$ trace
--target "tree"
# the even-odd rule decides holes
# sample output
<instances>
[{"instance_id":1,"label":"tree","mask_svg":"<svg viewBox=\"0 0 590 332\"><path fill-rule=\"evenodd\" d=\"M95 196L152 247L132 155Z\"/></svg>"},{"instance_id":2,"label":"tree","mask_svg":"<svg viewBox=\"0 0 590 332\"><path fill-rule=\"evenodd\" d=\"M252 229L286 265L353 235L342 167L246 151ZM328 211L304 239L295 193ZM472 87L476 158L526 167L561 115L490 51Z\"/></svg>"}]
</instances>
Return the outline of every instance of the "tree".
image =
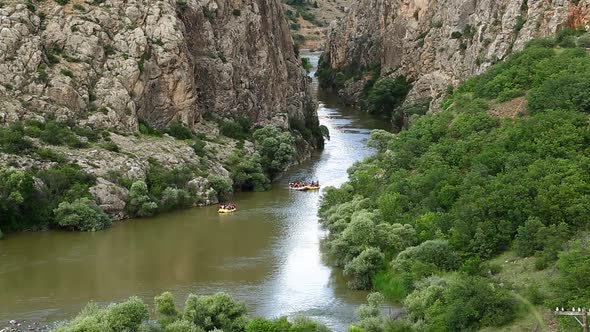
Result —
<instances>
[{"instance_id":1,"label":"tree","mask_svg":"<svg viewBox=\"0 0 590 332\"><path fill-rule=\"evenodd\" d=\"M391 114L395 108L401 105L411 87L411 86L404 76L399 76L395 78L383 78L376 82L375 84L371 89L367 98L367 102L368 110L374 113Z\"/></svg>"},{"instance_id":2,"label":"tree","mask_svg":"<svg viewBox=\"0 0 590 332\"><path fill-rule=\"evenodd\" d=\"M269 125L255 131L253 135L255 142L257 151L260 155L260 161L265 171L271 179L283 171L288 164L290 163L296 152L294 147L295 141L291 134L288 132L282 132L276 127Z\"/></svg>"},{"instance_id":3,"label":"tree","mask_svg":"<svg viewBox=\"0 0 590 332\"><path fill-rule=\"evenodd\" d=\"M130 190L129 195L129 202L127 206L129 213L133 216L144 217L153 215L156 211L158 207L156 203L152 199L149 195L146 183L140 180L133 183Z\"/></svg>"},{"instance_id":4,"label":"tree","mask_svg":"<svg viewBox=\"0 0 590 332\"><path fill-rule=\"evenodd\" d=\"M372 284L372 279L382 267L385 257L377 248L367 248L349 262L344 269L344 275L352 278L348 283L348 284L351 289L370 289Z\"/></svg>"},{"instance_id":5,"label":"tree","mask_svg":"<svg viewBox=\"0 0 590 332\"><path fill-rule=\"evenodd\" d=\"M225 293L219 293L209 296L205 296L189 295L185 307L183 319L192 322L196 326L209 331L215 328L221 329L226 332L239 332L244 330L248 320L246 308L244 304L235 302L232 297Z\"/></svg>"},{"instance_id":6,"label":"tree","mask_svg":"<svg viewBox=\"0 0 590 332\"><path fill-rule=\"evenodd\" d=\"M154 298L155 308L157 313L159 317L158 321L161 326L165 328L169 325L176 321L179 317L179 313L176 308L174 302L174 298L170 292L165 292L160 295ZM174 330L179 328L171 328Z\"/></svg>"},{"instance_id":7,"label":"tree","mask_svg":"<svg viewBox=\"0 0 590 332\"><path fill-rule=\"evenodd\" d=\"M110 218L97 206L95 202L87 198L83 198L75 200L71 203L67 202L63 202L54 210L56 222L59 226L82 231L94 231L101 230L110 226L111 222Z\"/></svg>"}]
</instances>

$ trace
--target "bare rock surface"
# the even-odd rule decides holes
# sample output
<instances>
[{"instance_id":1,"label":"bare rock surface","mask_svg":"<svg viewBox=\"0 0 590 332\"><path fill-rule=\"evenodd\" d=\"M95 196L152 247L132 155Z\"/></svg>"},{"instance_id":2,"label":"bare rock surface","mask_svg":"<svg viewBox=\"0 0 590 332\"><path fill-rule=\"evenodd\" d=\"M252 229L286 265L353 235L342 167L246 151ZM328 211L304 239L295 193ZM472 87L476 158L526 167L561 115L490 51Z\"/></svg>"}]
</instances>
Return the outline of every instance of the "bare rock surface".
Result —
<instances>
[{"instance_id":1,"label":"bare rock surface","mask_svg":"<svg viewBox=\"0 0 590 332\"><path fill-rule=\"evenodd\" d=\"M326 60L329 67L335 70L339 70L380 65L382 76L405 75L414 81L414 87L409 95L408 102L426 98L432 98L431 109L435 109L444 96L447 87L480 73L493 64L525 46L531 39L553 35L563 27L588 26L590 17L590 0L521 1L501 0L360 0L354 4L350 14L337 23L332 23L326 47ZM342 89L341 94L354 100L358 89Z\"/></svg>"}]
</instances>

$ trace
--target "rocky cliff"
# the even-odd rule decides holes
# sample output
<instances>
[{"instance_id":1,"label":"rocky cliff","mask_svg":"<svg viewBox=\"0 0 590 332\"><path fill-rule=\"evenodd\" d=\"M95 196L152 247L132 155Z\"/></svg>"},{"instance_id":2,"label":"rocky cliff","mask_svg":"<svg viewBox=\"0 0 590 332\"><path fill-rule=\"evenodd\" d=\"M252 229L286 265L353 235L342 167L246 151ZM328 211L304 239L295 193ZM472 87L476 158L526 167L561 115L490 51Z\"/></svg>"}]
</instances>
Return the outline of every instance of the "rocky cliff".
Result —
<instances>
[{"instance_id":1,"label":"rocky cliff","mask_svg":"<svg viewBox=\"0 0 590 332\"><path fill-rule=\"evenodd\" d=\"M361 0L353 7L352 12L341 21L332 24L323 64L335 71L357 70L371 67L380 66L381 76L405 75L414 82L405 104L414 103L422 98L431 100L431 109L438 107L447 87L478 73L517 50L521 49L533 38L552 35L564 27L575 28L588 25L590 0L554 0L548 1L526 0L521 1L501 0ZM355 99L363 85L351 80L340 92L345 97Z\"/></svg>"},{"instance_id":2,"label":"rocky cliff","mask_svg":"<svg viewBox=\"0 0 590 332\"><path fill-rule=\"evenodd\" d=\"M120 179L143 180L154 163L170 170L189 169L194 177L185 187L193 193L199 204L216 202L207 175L231 178L226 161L236 147L249 156L253 150L252 142L242 143L220 135L218 124L223 121L248 119L253 126L273 125L293 132L297 138L298 162L310 155L313 145L321 146L322 140L308 130L319 130L315 103L310 90L310 82L296 54L280 0L158 0L0 0L0 129L15 123L19 124L3 136L0 131L0 166L31 170L44 170L66 164L74 164L97 179L89 191L99 205L115 219L125 218L129 191ZM176 139L161 132L180 122L193 132ZM26 149L14 148L23 138L15 139L16 133L24 138ZM50 119L52 131L45 127Z\"/></svg>"},{"instance_id":3,"label":"rocky cliff","mask_svg":"<svg viewBox=\"0 0 590 332\"><path fill-rule=\"evenodd\" d=\"M193 128L199 123L203 115L244 116L259 124L273 124L287 128L289 118L315 118L315 107L308 91L308 81L295 55L280 0L211 1L181 0L154 1L90 0L31 1L24 3L4 3L0 9L0 123L29 118L53 116L59 120L67 120L96 129L115 129L122 132L135 132L140 118L156 127L164 127L173 120L179 120Z\"/></svg>"}]
</instances>

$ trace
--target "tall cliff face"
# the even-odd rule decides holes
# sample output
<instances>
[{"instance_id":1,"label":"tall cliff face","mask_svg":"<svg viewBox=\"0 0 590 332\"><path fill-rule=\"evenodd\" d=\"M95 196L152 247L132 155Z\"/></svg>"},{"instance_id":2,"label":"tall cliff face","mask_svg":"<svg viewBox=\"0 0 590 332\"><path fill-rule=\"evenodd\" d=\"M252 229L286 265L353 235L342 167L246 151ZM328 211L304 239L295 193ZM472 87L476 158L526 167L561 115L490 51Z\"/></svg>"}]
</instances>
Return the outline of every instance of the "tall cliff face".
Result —
<instances>
[{"instance_id":1,"label":"tall cliff face","mask_svg":"<svg viewBox=\"0 0 590 332\"><path fill-rule=\"evenodd\" d=\"M26 119L51 116L96 129L111 129L127 133L136 131L139 118L157 127L164 127L173 120L180 120L193 128L205 114L248 117L256 124L273 124L287 128L289 118L316 120L314 102L309 91L309 82L294 53L288 27L279 0L207 1L89 0L83 1L75 0L62 6L55 1L34 1L4 4L0 9L0 123Z\"/></svg>"},{"instance_id":2,"label":"tall cliff face","mask_svg":"<svg viewBox=\"0 0 590 332\"><path fill-rule=\"evenodd\" d=\"M345 19L332 25L326 49L325 64L335 71L364 68L380 64L382 76L393 75L406 75L415 82L406 102L411 103L423 98L432 98L431 109L437 107L448 86L479 73L516 50L522 49L530 39L552 35L562 28L589 25L590 0L553 0L547 1L525 0L521 1L501 0L360 0ZM349 96L358 93L358 85L351 82L342 93Z\"/></svg>"}]
</instances>

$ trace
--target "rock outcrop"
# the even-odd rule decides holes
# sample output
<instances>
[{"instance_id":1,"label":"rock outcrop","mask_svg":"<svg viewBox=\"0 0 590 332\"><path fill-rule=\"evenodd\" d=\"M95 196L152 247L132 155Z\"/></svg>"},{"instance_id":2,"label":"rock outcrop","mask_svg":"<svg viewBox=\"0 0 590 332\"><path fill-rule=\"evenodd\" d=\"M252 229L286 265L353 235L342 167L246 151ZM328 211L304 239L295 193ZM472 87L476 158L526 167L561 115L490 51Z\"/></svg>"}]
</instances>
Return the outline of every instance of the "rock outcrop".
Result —
<instances>
[{"instance_id":1,"label":"rock outcrop","mask_svg":"<svg viewBox=\"0 0 590 332\"><path fill-rule=\"evenodd\" d=\"M353 8L351 13L338 23L332 23L323 64L336 71L380 65L382 76L405 75L414 81L413 88L405 103L411 103L421 99L431 99L431 109L438 107L447 87L478 73L517 50L521 49L533 38L553 35L562 28L586 26L590 17L590 0L558 0L546 1L526 0L520 1L500 0L360 0ZM354 95L355 90L348 84L343 94Z\"/></svg>"},{"instance_id":2,"label":"rock outcrop","mask_svg":"<svg viewBox=\"0 0 590 332\"><path fill-rule=\"evenodd\" d=\"M71 1L62 6L55 1L34 1L11 2L0 7L0 124L23 119L52 117L97 129L106 129L129 133L137 131L139 119L161 129L172 121L180 121L194 129L205 115L228 117L247 117L258 125L271 124L286 128L290 118L308 121L316 116L314 102L309 91L309 81L294 52L288 26L279 0L212 1L180 0L151 1L143 0Z\"/></svg>"}]
</instances>

